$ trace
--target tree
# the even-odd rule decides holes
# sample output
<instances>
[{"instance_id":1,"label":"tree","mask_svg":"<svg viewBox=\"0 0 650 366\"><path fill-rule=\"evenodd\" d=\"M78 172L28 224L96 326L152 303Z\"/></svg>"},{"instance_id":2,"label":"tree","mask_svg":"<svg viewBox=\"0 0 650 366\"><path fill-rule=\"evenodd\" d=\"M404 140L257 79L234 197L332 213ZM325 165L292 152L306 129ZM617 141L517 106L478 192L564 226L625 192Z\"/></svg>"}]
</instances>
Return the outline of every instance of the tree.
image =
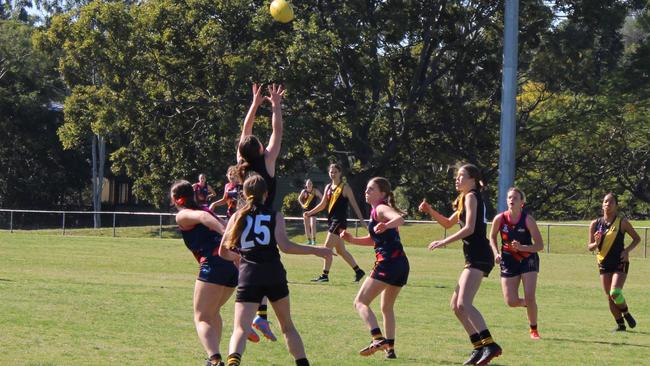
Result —
<instances>
[{"instance_id":1,"label":"tree","mask_svg":"<svg viewBox=\"0 0 650 366\"><path fill-rule=\"evenodd\" d=\"M53 101L59 100L62 85L57 79L53 62L45 54L33 49L30 38L34 28L28 24L12 20L0 20L0 128L3 132L0 136L0 207L13 208L40 208L57 207L79 203L85 177L80 170L84 167L85 159L77 153L63 151L56 135L56 129L60 126L62 117L60 110Z\"/></svg>"}]
</instances>

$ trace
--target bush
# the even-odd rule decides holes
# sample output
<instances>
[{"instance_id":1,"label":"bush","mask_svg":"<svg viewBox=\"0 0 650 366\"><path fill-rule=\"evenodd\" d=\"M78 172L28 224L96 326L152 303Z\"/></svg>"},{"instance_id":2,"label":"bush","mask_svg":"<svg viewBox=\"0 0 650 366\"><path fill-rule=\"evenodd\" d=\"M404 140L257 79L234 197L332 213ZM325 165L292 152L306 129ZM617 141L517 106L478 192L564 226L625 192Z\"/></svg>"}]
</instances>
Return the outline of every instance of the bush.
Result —
<instances>
[{"instance_id":1,"label":"bush","mask_svg":"<svg viewBox=\"0 0 650 366\"><path fill-rule=\"evenodd\" d=\"M302 208L298 202L298 198L299 192L293 192L288 194L284 197L282 206L281 211L286 216L298 216L298 217L302 216Z\"/></svg>"}]
</instances>

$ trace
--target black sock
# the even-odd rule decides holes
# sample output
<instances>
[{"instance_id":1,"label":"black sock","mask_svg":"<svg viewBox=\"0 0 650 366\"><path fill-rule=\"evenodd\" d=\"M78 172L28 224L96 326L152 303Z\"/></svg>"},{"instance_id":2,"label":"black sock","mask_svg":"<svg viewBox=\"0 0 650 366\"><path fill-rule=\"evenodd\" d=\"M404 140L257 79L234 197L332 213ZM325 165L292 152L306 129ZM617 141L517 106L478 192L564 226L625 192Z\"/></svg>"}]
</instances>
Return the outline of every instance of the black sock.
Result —
<instances>
[{"instance_id":1,"label":"black sock","mask_svg":"<svg viewBox=\"0 0 650 366\"><path fill-rule=\"evenodd\" d=\"M257 311L256 315L259 316L264 319L267 320L267 305L264 305L260 304Z\"/></svg>"},{"instance_id":2,"label":"black sock","mask_svg":"<svg viewBox=\"0 0 650 366\"><path fill-rule=\"evenodd\" d=\"M537 330L537 324L531 324L530 327L531 330Z\"/></svg>"},{"instance_id":3,"label":"black sock","mask_svg":"<svg viewBox=\"0 0 650 366\"><path fill-rule=\"evenodd\" d=\"M210 356L209 361L214 365L215 365L219 364L222 360L222 355L219 353L213 354L215 355Z\"/></svg>"},{"instance_id":4,"label":"black sock","mask_svg":"<svg viewBox=\"0 0 650 366\"><path fill-rule=\"evenodd\" d=\"M328 270L323 270L323 274L321 274L325 277L328 277L328 275L330 271Z\"/></svg>"},{"instance_id":5,"label":"black sock","mask_svg":"<svg viewBox=\"0 0 650 366\"><path fill-rule=\"evenodd\" d=\"M479 334L481 341L484 346L494 343L494 342L488 329L482 330Z\"/></svg>"},{"instance_id":6,"label":"black sock","mask_svg":"<svg viewBox=\"0 0 650 366\"><path fill-rule=\"evenodd\" d=\"M617 325L622 326L620 325L624 326L625 325L624 320L624 319L622 316L621 318L615 319L615 320L617 324Z\"/></svg>"},{"instance_id":7,"label":"black sock","mask_svg":"<svg viewBox=\"0 0 650 366\"><path fill-rule=\"evenodd\" d=\"M481 337L480 337L479 333L475 333L471 335L470 336L470 342L473 344L474 348L474 349L478 349L482 347L483 345L481 341Z\"/></svg>"},{"instance_id":8,"label":"black sock","mask_svg":"<svg viewBox=\"0 0 650 366\"><path fill-rule=\"evenodd\" d=\"M354 268L353 266L353 271L355 271L355 273L360 271L361 270L359 266L357 264Z\"/></svg>"},{"instance_id":9,"label":"black sock","mask_svg":"<svg viewBox=\"0 0 650 366\"><path fill-rule=\"evenodd\" d=\"M310 365L308 359L306 358L301 358L303 359L299 359L295 360L296 366L308 366Z\"/></svg>"},{"instance_id":10,"label":"black sock","mask_svg":"<svg viewBox=\"0 0 650 366\"><path fill-rule=\"evenodd\" d=\"M395 340L393 339L388 339L387 337L386 342L388 345L389 350L394 348L394 344Z\"/></svg>"},{"instance_id":11,"label":"black sock","mask_svg":"<svg viewBox=\"0 0 650 366\"><path fill-rule=\"evenodd\" d=\"M381 332L380 328L375 328L370 331L372 336L373 340L383 340L384 338Z\"/></svg>"}]
</instances>

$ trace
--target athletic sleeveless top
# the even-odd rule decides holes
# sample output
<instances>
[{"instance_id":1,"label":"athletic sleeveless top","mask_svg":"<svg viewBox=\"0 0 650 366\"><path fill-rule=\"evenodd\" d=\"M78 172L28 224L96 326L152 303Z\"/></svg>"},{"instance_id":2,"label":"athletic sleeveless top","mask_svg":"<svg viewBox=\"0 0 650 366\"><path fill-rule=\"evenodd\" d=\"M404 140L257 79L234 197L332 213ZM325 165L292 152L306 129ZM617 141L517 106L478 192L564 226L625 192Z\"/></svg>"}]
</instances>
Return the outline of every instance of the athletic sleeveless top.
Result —
<instances>
[{"instance_id":1,"label":"athletic sleeveless top","mask_svg":"<svg viewBox=\"0 0 650 366\"><path fill-rule=\"evenodd\" d=\"M368 227L368 231L372 240L374 241L374 249L377 262L387 261L393 259L405 256L398 229L396 228L387 229L383 233L379 234L375 233L374 228L380 222L377 217L376 209L374 207L371 212L371 217Z\"/></svg>"},{"instance_id":2,"label":"athletic sleeveless top","mask_svg":"<svg viewBox=\"0 0 650 366\"><path fill-rule=\"evenodd\" d=\"M276 212L265 207L256 208L243 218L245 223L240 240L240 244L239 251L242 257L240 266L239 285L264 285L282 283L286 280L286 274L280 260L280 255L275 237Z\"/></svg>"},{"instance_id":3,"label":"athletic sleeveless top","mask_svg":"<svg viewBox=\"0 0 650 366\"><path fill-rule=\"evenodd\" d=\"M620 229L622 218L616 216L610 225L609 225L603 217L596 220L596 232L601 232L602 238L598 246L598 252L597 259L599 263L605 266L618 264L621 260L620 256L624 248L624 240L625 232ZM614 236L613 240L610 239L611 243L606 243L609 245L604 245L608 235Z\"/></svg>"},{"instance_id":4,"label":"athletic sleeveless top","mask_svg":"<svg viewBox=\"0 0 650 366\"><path fill-rule=\"evenodd\" d=\"M179 226L186 247L191 251L198 262L202 263L214 257L218 257L218 250L222 239L222 235L215 231L210 230L208 227L199 223L187 228ZM206 211L213 215L208 209L201 209L201 211Z\"/></svg>"},{"instance_id":5,"label":"athletic sleeveless top","mask_svg":"<svg viewBox=\"0 0 650 366\"><path fill-rule=\"evenodd\" d=\"M341 192L330 210L328 210L328 220L336 219L342 221L347 220L348 200ZM328 203L328 207L330 206L334 191L332 188L332 184L331 183L327 185L325 191L325 195L327 199ZM346 183L340 182L338 187L343 188Z\"/></svg>"},{"instance_id":6,"label":"athletic sleeveless top","mask_svg":"<svg viewBox=\"0 0 650 366\"><path fill-rule=\"evenodd\" d=\"M515 223L512 222L508 211L504 211L501 216L500 231L502 242L502 255L513 255L525 258L534 253L521 251L514 253L511 252L508 245L514 240L518 241L523 245L532 246L532 236L526 225L527 213L522 211L519 220Z\"/></svg>"},{"instance_id":7,"label":"athletic sleeveless top","mask_svg":"<svg viewBox=\"0 0 650 366\"><path fill-rule=\"evenodd\" d=\"M197 182L193 187L195 194L197 202L197 203L202 204L206 204L207 202L207 198L209 194L208 185L207 181L204 186L202 186Z\"/></svg>"},{"instance_id":8,"label":"athletic sleeveless top","mask_svg":"<svg viewBox=\"0 0 650 366\"><path fill-rule=\"evenodd\" d=\"M236 212L237 208L237 202L240 197L240 195L243 191L242 185L240 184L226 183L225 190L227 198L227 209L226 216L229 218Z\"/></svg>"},{"instance_id":9,"label":"athletic sleeveless top","mask_svg":"<svg viewBox=\"0 0 650 366\"><path fill-rule=\"evenodd\" d=\"M480 193L477 189L473 189L465 195L465 197L473 192L477 202L474 229L472 234L462 239L463 243L463 250L466 260L470 262L478 260L482 261L486 261L493 257L493 254L486 236L486 228L485 207ZM459 223L462 229L466 224L466 214L464 204L464 200L463 198L459 204L457 213L459 218Z\"/></svg>"}]
</instances>

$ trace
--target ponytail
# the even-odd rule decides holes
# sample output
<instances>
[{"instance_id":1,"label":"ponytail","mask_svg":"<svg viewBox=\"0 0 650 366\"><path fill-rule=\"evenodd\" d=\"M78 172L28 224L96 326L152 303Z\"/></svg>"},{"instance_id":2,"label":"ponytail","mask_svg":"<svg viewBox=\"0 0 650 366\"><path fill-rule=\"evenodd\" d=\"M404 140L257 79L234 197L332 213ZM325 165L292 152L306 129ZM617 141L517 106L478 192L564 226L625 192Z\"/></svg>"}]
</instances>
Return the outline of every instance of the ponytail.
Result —
<instances>
[{"instance_id":1,"label":"ponytail","mask_svg":"<svg viewBox=\"0 0 650 366\"><path fill-rule=\"evenodd\" d=\"M391 190L387 195L387 205L392 208L396 211L402 216L406 215L406 212L405 212L397 207L395 199L394 194Z\"/></svg>"},{"instance_id":2,"label":"ponytail","mask_svg":"<svg viewBox=\"0 0 650 366\"><path fill-rule=\"evenodd\" d=\"M256 211L258 206L261 206L267 192L267 185L263 178L257 174L253 174L243 182L244 195L246 198L246 204L240 209L239 209L231 219L233 222L226 234L227 239L224 243L225 246L231 250L240 247L241 236L246 222L246 217L252 212Z\"/></svg>"}]
</instances>

